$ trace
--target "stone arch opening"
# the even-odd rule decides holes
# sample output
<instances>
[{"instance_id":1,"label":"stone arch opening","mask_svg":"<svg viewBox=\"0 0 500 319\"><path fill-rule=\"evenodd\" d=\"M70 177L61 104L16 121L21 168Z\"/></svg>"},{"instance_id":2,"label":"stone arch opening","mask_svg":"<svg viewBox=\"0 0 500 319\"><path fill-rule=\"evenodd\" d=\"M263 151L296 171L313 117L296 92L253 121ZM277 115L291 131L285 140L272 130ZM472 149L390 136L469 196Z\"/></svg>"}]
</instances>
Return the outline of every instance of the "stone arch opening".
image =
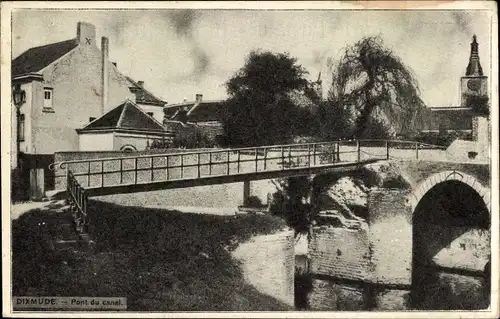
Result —
<instances>
[{"instance_id":1,"label":"stone arch opening","mask_svg":"<svg viewBox=\"0 0 500 319\"><path fill-rule=\"evenodd\" d=\"M484 187L475 180L456 172L431 177L417 191L417 195L412 195L419 200L414 207L413 219L411 307L416 309L433 310L462 310L483 309L488 307L490 295L489 286L490 271L487 266L490 258L490 215L488 202L483 198L488 195Z\"/></svg>"},{"instance_id":2,"label":"stone arch opening","mask_svg":"<svg viewBox=\"0 0 500 319\"><path fill-rule=\"evenodd\" d=\"M128 144L123 146L120 149L120 151L127 152L134 152L138 150L132 145Z\"/></svg>"}]
</instances>

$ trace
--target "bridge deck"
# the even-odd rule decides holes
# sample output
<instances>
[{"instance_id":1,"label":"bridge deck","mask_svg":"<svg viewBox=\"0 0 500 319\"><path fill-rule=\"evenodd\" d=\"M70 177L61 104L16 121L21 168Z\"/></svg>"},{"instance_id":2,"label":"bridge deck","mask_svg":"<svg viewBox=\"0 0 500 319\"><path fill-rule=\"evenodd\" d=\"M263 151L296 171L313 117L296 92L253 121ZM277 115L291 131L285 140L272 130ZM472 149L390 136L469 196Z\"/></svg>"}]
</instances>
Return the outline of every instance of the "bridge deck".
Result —
<instances>
[{"instance_id":1,"label":"bridge deck","mask_svg":"<svg viewBox=\"0 0 500 319\"><path fill-rule=\"evenodd\" d=\"M264 179L295 174L296 169L306 172L312 168L323 169L330 166L335 166L340 162L351 163L394 158L416 158L431 155L437 157L444 155L435 153L444 151L433 149L423 149L417 144L404 144L400 141L392 142L378 140L376 145L363 143L346 141L336 142L301 144L219 150L174 153L87 159L64 162L56 167L56 184L65 184L69 171L81 187L89 190L93 194L111 193L113 189L123 192L122 188L134 185L143 185L139 187L131 187L135 190L146 189L145 184L161 185L168 188L177 187L188 187L192 185L202 185L209 180L219 181L223 183L244 179ZM392 144L396 144L400 148L394 148ZM112 188L104 192L102 188ZM194 179L201 180L195 183Z\"/></svg>"},{"instance_id":2,"label":"bridge deck","mask_svg":"<svg viewBox=\"0 0 500 319\"><path fill-rule=\"evenodd\" d=\"M115 194L120 194L140 192L167 189L180 188L209 185L239 182L253 180L270 179L297 176L305 176L313 174L317 174L326 172L330 172L341 169L344 171L349 170L355 170L361 165L368 164L377 160L366 160L358 162L340 162L318 165L311 167L304 167L279 169L254 172L225 174L196 177L170 179L162 181L151 181L113 185L90 187L84 188L89 196L101 196Z\"/></svg>"},{"instance_id":3,"label":"bridge deck","mask_svg":"<svg viewBox=\"0 0 500 319\"><path fill-rule=\"evenodd\" d=\"M85 221L88 197L95 196L207 185L314 174L335 170L352 170L362 165L380 160L393 159L419 159L429 151L425 157L441 157L445 154L434 146L415 142L395 141L361 141L360 140L268 146L206 151L180 152L175 153L88 159L63 162L55 164L56 176L65 178L70 201Z\"/></svg>"}]
</instances>

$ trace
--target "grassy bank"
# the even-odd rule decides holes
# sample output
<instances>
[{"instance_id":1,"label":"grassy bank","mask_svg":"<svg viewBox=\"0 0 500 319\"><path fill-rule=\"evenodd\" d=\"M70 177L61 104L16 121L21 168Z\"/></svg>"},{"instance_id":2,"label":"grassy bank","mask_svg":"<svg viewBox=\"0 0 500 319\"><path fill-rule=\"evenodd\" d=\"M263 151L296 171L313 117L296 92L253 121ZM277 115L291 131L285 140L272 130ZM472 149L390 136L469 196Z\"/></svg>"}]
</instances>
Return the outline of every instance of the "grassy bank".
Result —
<instances>
[{"instance_id":1,"label":"grassy bank","mask_svg":"<svg viewBox=\"0 0 500 319\"><path fill-rule=\"evenodd\" d=\"M284 228L282 220L269 216L246 215L242 216L219 216L183 213L158 209L148 209L137 207L125 207L107 203L90 201L89 206L91 213L91 236L96 242L96 246L92 251L54 250L47 242L48 233L52 227L48 221L51 213L35 210L25 214L13 222L13 295L68 296L106 296L127 297L128 311L255 311L290 310L288 306L268 296L262 294L244 282L238 262L232 258L230 252L238 244L257 234L268 234Z\"/></svg>"}]
</instances>

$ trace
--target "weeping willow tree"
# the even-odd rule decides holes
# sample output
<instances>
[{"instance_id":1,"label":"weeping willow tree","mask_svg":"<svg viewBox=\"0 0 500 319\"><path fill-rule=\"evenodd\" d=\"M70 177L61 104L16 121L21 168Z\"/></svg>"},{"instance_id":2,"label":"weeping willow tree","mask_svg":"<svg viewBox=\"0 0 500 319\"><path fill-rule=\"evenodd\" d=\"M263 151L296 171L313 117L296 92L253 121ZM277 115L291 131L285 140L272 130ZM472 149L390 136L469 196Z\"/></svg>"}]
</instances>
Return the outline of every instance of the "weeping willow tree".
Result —
<instances>
[{"instance_id":1,"label":"weeping willow tree","mask_svg":"<svg viewBox=\"0 0 500 319\"><path fill-rule=\"evenodd\" d=\"M338 64L332 66L332 86L329 93L329 98L336 107L348 108L353 111L354 120L353 138L361 138L376 115L379 122L381 118L398 133L406 134L416 132L425 120L427 110L421 98L417 81L412 73L392 51L384 47L383 41L379 36L364 38L355 44L346 48Z\"/></svg>"}]
</instances>

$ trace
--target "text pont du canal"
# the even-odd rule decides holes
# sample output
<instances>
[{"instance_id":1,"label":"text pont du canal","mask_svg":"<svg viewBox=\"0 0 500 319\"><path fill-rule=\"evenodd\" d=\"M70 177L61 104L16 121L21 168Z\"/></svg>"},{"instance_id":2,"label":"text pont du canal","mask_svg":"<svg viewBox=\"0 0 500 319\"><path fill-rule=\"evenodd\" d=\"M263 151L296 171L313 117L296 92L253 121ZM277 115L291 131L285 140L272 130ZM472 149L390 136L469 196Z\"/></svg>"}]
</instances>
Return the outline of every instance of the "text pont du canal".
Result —
<instances>
[{"instance_id":1,"label":"text pont du canal","mask_svg":"<svg viewBox=\"0 0 500 319\"><path fill-rule=\"evenodd\" d=\"M114 297L13 297L13 304L14 308L83 308L90 309L94 308L103 309L122 309L126 308L126 298Z\"/></svg>"}]
</instances>

